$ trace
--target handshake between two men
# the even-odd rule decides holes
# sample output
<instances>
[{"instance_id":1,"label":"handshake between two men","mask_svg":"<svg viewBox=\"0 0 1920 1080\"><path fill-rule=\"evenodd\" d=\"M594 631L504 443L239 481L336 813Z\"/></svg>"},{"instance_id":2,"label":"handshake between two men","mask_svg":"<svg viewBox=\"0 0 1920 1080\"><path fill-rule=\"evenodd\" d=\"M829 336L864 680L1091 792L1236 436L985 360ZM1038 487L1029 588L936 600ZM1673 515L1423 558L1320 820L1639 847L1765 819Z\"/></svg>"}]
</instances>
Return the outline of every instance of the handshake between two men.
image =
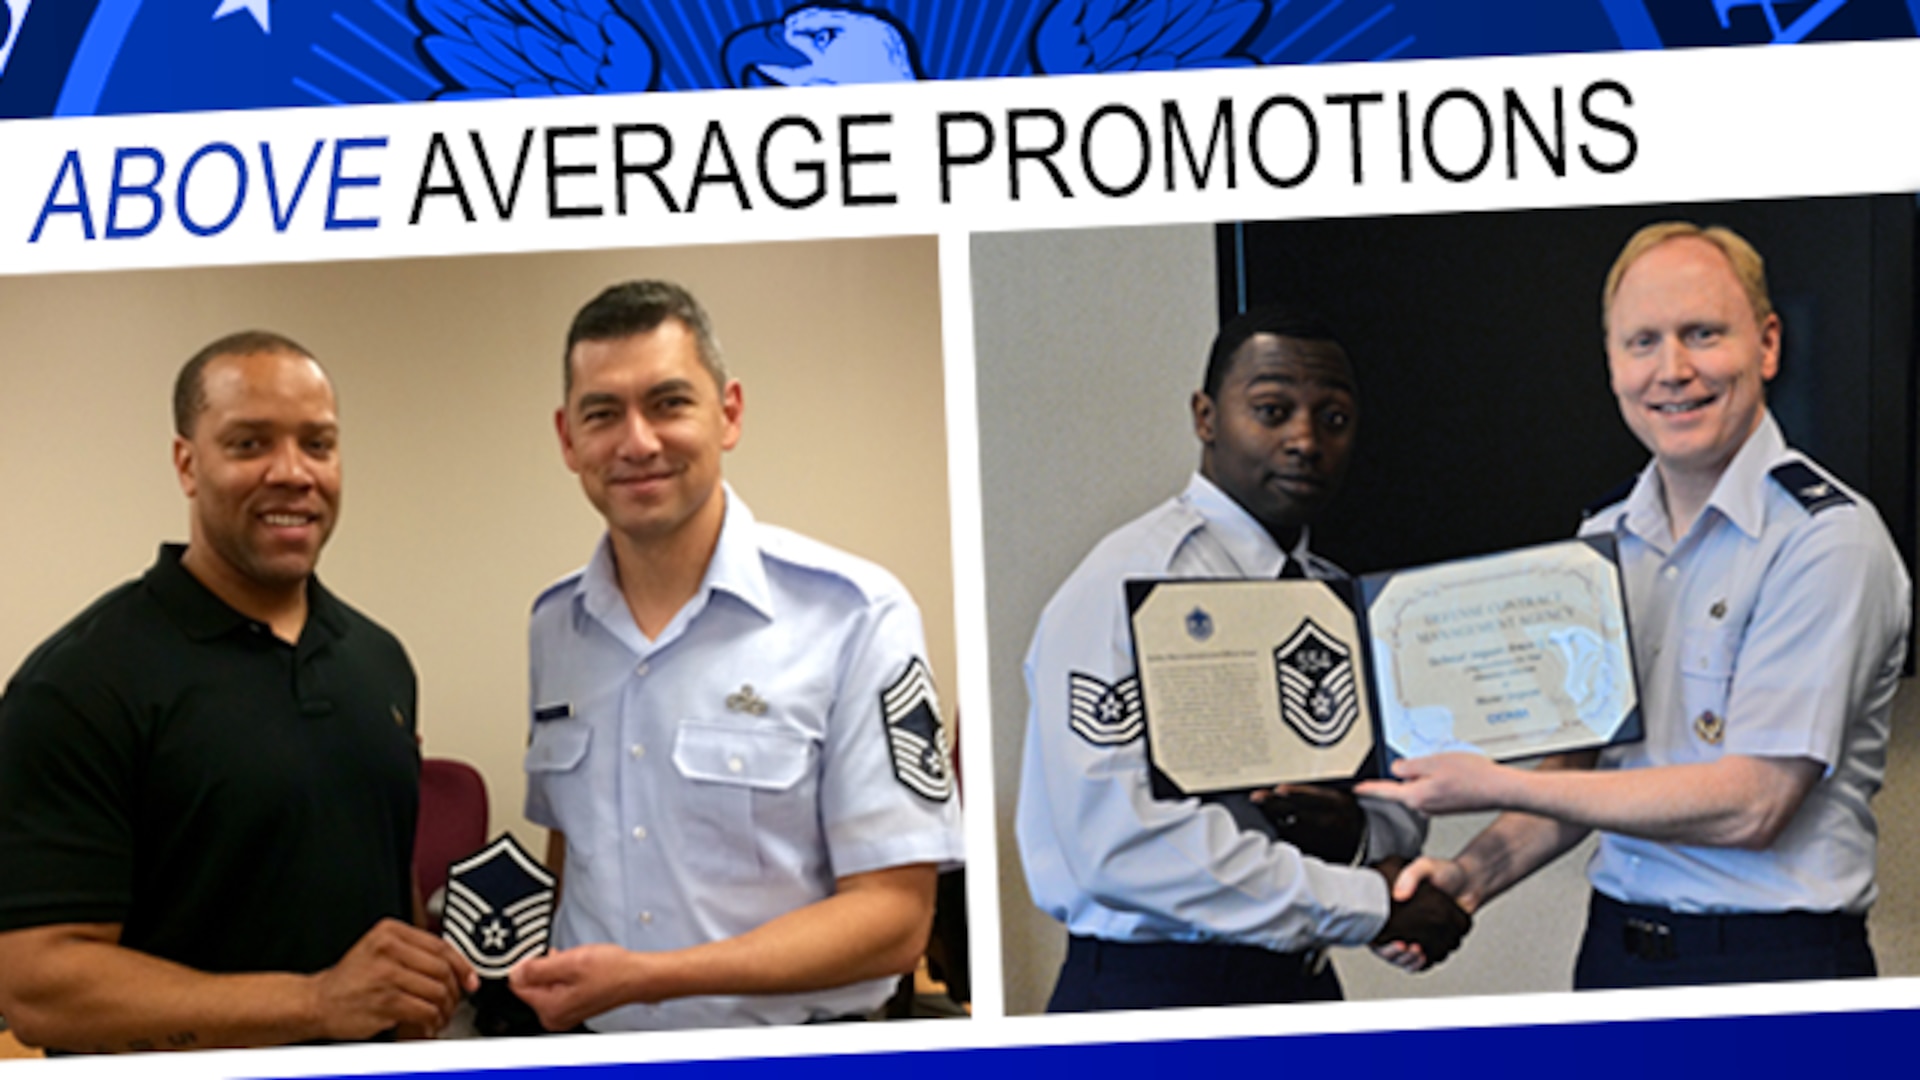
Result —
<instances>
[{"instance_id":1,"label":"handshake between two men","mask_svg":"<svg viewBox=\"0 0 1920 1080\"><path fill-rule=\"evenodd\" d=\"M1444 961L1462 942L1472 926L1471 910L1456 891L1465 882L1455 863L1422 857L1410 862L1401 856L1388 856L1370 865L1386 879L1391 899L1387 920L1371 944L1377 955L1409 972L1420 971ZM1276 838L1291 844L1305 854L1336 864L1351 864L1363 853L1367 818L1356 796L1340 789L1306 785L1286 785L1253 794L1253 800L1269 822Z\"/></svg>"}]
</instances>

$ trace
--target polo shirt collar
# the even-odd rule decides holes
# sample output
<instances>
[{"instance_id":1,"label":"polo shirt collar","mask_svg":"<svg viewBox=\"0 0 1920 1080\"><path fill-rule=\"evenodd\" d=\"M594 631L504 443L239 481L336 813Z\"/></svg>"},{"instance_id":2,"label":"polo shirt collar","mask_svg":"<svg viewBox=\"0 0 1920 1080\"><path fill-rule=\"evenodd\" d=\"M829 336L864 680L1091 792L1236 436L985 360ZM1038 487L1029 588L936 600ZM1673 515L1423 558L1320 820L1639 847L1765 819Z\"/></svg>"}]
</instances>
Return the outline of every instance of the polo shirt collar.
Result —
<instances>
[{"instance_id":1,"label":"polo shirt collar","mask_svg":"<svg viewBox=\"0 0 1920 1080\"><path fill-rule=\"evenodd\" d=\"M1278 576L1288 558L1299 560L1304 565L1309 550L1310 530L1303 525L1299 539L1291 553L1283 551L1271 534L1239 504L1203 475L1195 472L1182 496L1199 513L1238 567L1250 578L1273 578Z\"/></svg>"},{"instance_id":2,"label":"polo shirt collar","mask_svg":"<svg viewBox=\"0 0 1920 1080\"><path fill-rule=\"evenodd\" d=\"M1787 450L1783 435L1770 410L1763 413L1761 423L1730 460L1701 511L1701 519L1714 510L1736 528L1751 537L1758 538L1764 526L1766 477L1769 467ZM1656 462L1649 462L1629 495L1624 510L1625 527L1639 537L1657 542L1664 537L1670 547L1683 538L1671 536L1663 489Z\"/></svg>"},{"instance_id":3,"label":"polo shirt collar","mask_svg":"<svg viewBox=\"0 0 1920 1080\"><path fill-rule=\"evenodd\" d=\"M156 561L143 579L164 611L193 639L211 640L243 627L258 625L259 621L236 610L220 598L180 563L187 546L169 542L161 545ZM318 625L337 638L344 629L344 618L339 601L311 574L307 580L308 602L308 628ZM302 640L309 636L308 629L302 629Z\"/></svg>"}]
</instances>

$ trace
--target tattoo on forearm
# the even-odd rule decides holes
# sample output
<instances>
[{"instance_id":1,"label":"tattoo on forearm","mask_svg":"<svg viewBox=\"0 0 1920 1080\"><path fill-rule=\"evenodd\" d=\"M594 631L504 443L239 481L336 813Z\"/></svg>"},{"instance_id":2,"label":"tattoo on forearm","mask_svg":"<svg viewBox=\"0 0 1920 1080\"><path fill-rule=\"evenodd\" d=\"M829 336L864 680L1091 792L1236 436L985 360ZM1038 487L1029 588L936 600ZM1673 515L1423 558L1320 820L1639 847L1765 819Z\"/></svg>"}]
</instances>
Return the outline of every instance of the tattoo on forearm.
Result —
<instances>
[{"instance_id":1,"label":"tattoo on forearm","mask_svg":"<svg viewBox=\"0 0 1920 1080\"><path fill-rule=\"evenodd\" d=\"M198 1036L192 1032L176 1032L159 1039L143 1038L130 1040L120 1049L135 1052L158 1050L162 1048L171 1049L186 1049L198 1045ZM103 1053L110 1052L113 1048L102 1046L96 1048L96 1052Z\"/></svg>"}]
</instances>

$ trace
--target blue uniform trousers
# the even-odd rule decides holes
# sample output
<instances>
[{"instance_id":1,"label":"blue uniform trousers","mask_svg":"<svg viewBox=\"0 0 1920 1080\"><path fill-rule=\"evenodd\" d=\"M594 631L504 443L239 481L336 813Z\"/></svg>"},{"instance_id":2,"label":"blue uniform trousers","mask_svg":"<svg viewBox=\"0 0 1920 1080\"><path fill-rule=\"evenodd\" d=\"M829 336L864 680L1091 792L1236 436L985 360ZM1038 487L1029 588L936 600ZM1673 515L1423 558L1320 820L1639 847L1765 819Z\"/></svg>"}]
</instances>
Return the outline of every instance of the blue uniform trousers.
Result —
<instances>
[{"instance_id":1,"label":"blue uniform trousers","mask_svg":"<svg viewBox=\"0 0 1920 1080\"><path fill-rule=\"evenodd\" d=\"M1256 946L1224 943L1121 943L1074 935L1047 1011L1058 1013L1112 1010L1341 1000L1340 984L1322 952L1279 953Z\"/></svg>"},{"instance_id":2,"label":"blue uniform trousers","mask_svg":"<svg viewBox=\"0 0 1920 1080\"><path fill-rule=\"evenodd\" d=\"M1574 974L1574 989L1704 985L1876 976L1877 969L1867 936L1864 916L1841 913L1795 912L1712 915L1681 914L1655 907L1621 903L1596 891L1592 895L1587 927Z\"/></svg>"}]
</instances>

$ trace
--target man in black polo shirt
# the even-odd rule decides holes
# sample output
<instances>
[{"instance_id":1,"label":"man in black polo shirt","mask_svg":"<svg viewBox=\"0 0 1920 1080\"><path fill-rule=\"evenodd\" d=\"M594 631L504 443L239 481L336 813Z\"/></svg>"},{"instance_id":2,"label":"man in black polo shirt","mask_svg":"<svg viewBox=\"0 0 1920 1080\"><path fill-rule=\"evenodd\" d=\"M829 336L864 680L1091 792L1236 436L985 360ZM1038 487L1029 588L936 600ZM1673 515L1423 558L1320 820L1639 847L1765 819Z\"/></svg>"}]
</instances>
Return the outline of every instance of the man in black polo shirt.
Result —
<instances>
[{"instance_id":1,"label":"man in black polo shirt","mask_svg":"<svg viewBox=\"0 0 1920 1080\"><path fill-rule=\"evenodd\" d=\"M145 576L109 592L38 648L14 675L0 704L0 1008L23 1042L74 1051L262 1045L430 1032L442 1025L475 975L449 945L411 926L410 860L418 798L414 671L397 639L325 590L312 573L338 514L341 484L335 400L327 376L305 350L281 336L251 331L210 344L183 367L175 388L174 466L190 507L190 543L166 546Z\"/></svg>"}]
</instances>

